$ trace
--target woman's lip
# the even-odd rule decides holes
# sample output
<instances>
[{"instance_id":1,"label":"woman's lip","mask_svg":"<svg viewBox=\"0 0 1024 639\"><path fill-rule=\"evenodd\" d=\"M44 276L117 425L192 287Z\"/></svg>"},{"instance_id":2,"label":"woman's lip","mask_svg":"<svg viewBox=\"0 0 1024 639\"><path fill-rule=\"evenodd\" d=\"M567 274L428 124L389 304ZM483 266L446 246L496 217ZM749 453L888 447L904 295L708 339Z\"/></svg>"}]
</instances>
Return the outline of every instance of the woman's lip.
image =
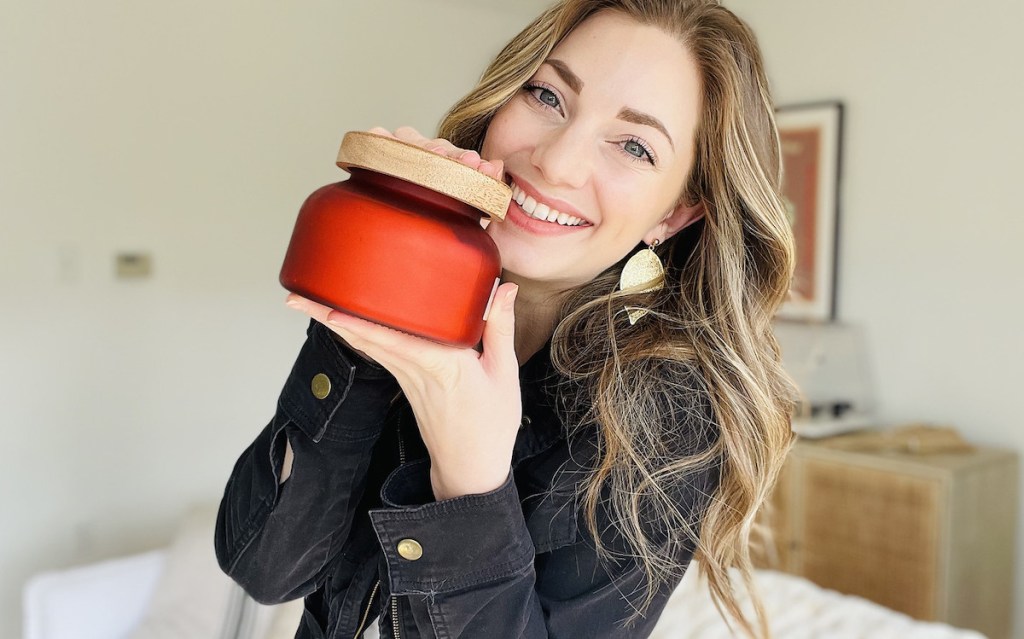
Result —
<instances>
[{"instance_id":1,"label":"woman's lip","mask_svg":"<svg viewBox=\"0 0 1024 639\"><path fill-rule=\"evenodd\" d=\"M532 185L513 174L507 174L511 181L516 185L527 195L531 197L538 202L546 205L550 208L562 213L579 218L587 225L591 225L593 223L577 209L569 203L563 200L541 196L538 192Z\"/></svg>"},{"instance_id":2,"label":"woman's lip","mask_svg":"<svg viewBox=\"0 0 1024 639\"><path fill-rule=\"evenodd\" d=\"M536 235L562 235L579 231L589 227L589 225L567 226L552 222L543 221L535 218L527 214L514 199L510 203L506 220L506 224L510 222L516 226Z\"/></svg>"}]
</instances>

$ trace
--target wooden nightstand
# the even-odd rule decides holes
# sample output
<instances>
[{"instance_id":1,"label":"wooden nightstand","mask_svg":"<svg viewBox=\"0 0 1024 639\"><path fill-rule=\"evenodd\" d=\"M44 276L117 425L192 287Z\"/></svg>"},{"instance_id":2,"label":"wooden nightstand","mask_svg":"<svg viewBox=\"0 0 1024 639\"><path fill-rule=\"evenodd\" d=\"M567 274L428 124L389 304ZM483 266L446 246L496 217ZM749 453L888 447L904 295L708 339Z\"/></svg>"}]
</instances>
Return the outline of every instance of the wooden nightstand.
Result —
<instances>
[{"instance_id":1,"label":"wooden nightstand","mask_svg":"<svg viewBox=\"0 0 1024 639\"><path fill-rule=\"evenodd\" d=\"M863 597L922 620L934 620L977 630L994 639L1010 637L1018 481L1018 457L1012 452L981 447L969 453L920 455L859 452L829 448L829 440L797 442L783 471L773 499L773 508L764 519L774 534L774 544L758 555L757 564L803 576L822 586Z\"/></svg>"}]
</instances>

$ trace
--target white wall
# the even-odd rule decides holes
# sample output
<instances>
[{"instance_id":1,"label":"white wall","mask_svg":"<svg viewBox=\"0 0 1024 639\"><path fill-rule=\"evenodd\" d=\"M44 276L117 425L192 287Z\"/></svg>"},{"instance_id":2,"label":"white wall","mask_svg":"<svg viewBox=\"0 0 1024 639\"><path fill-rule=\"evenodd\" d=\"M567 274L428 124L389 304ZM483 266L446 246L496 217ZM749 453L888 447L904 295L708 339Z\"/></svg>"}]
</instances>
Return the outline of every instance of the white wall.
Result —
<instances>
[{"instance_id":1,"label":"white wall","mask_svg":"<svg viewBox=\"0 0 1024 639\"><path fill-rule=\"evenodd\" d=\"M838 313L841 319L864 327L883 418L893 423L920 420L955 426L971 441L1024 451L1020 406L1024 334L1019 325L1024 311L1024 250L1024 209L1018 192L1024 167L1024 126L1021 114L1024 92L1019 65L1024 61L1024 4L1017 0L870 0L859 2L831 0L727 0L727 5L749 21L760 38L779 105L837 98L847 105L840 248ZM1024 505L1019 510L1017 565L1017 602L1024 587ZM1024 606L1017 605L1015 637L1024 637Z\"/></svg>"},{"instance_id":2,"label":"white wall","mask_svg":"<svg viewBox=\"0 0 1024 639\"><path fill-rule=\"evenodd\" d=\"M34 571L62 567L161 544L189 503L217 499L234 460L272 414L277 394L304 336L304 321L283 306L285 292L275 281L299 204L312 189L343 177L332 163L344 130L409 124L431 132L447 107L470 88L485 64L543 2L483 3L452 0L341 0L302 3L222 1L153 2L46 0L27 2L0 1L0 433L6 455L0 500L0 637L18 637L20 585ZM128 282L113 279L114 254L122 250L151 252L155 274L148 280Z\"/></svg>"}]
</instances>

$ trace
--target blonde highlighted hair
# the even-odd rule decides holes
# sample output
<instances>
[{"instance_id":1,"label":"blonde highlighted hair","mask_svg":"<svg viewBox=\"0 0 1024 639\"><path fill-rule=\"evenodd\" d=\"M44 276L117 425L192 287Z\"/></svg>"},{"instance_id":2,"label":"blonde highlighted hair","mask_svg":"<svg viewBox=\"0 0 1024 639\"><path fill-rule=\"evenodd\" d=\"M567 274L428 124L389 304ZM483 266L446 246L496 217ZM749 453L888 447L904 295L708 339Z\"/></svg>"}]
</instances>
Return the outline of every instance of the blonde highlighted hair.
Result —
<instances>
[{"instance_id":1,"label":"blonde highlighted hair","mask_svg":"<svg viewBox=\"0 0 1024 639\"><path fill-rule=\"evenodd\" d=\"M783 369L770 321L788 292L794 264L793 238L780 193L780 150L769 90L757 41L746 24L714 0L563 0L542 14L507 45L485 71L478 85L452 108L440 124L439 135L464 148L480 150L488 126L496 111L516 95L554 48L573 28L598 11L613 10L674 35L693 57L702 81L701 111L696 133L694 163L679 200L704 205L705 217L656 249L667 265L665 288L655 294L616 291L622 262L567 295L552 343L552 359L588 409L575 419L598 427L599 457L581 490L582 510L601 552L597 516L600 504L647 576L647 589L636 609L641 615L663 585L681 574L680 548L691 545L718 609L750 636L769 636L767 621L753 587L749 542L756 514L767 499L793 439L790 423L796 391ZM716 466L720 483L697 521L672 497L694 472ZM678 423L716 431L707 450L680 452ZM754 600L755 619L748 619L740 609L732 568ZM623 304L647 308L651 313L632 327L622 311Z\"/></svg>"}]
</instances>

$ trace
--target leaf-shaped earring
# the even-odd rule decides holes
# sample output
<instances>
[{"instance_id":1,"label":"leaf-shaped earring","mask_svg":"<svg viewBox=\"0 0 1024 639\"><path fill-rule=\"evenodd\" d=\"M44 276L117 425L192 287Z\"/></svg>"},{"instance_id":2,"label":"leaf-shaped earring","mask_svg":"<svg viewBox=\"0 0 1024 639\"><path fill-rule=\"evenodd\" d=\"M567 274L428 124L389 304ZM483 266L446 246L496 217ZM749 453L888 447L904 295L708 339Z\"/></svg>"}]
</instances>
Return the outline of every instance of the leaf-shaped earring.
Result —
<instances>
[{"instance_id":1,"label":"leaf-shaped earring","mask_svg":"<svg viewBox=\"0 0 1024 639\"><path fill-rule=\"evenodd\" d=\"M620 290L638 293L658 291L664 286L664 268L654 249L661 242L656 239L651 245L635 253L626 263L621 272L619 286ZM630 325L633 325L650 311L645 308L625 306Z\"/></svg>"}]
</instances>

